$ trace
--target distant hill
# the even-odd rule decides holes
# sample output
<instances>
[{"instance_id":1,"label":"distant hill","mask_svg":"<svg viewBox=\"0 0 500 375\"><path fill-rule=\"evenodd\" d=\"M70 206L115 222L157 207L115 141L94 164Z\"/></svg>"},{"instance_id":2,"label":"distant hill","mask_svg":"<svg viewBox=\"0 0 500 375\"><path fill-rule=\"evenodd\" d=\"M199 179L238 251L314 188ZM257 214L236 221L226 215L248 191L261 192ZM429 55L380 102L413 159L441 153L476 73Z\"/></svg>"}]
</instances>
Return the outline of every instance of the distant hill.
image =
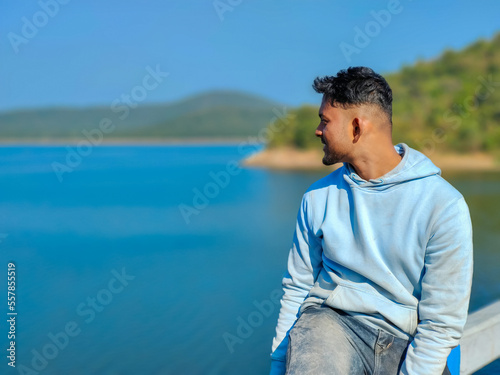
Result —
<instances>
[{"instance_id":1,"label":"distant hill","mask_svg":"<svg viewBox=\"0 0 500 375\"><path fill-rule=\"evenodd\" d=\"M0 113L0 140L20 140L24 139L39 140L78 139L82 137L82 129L90 130L98 127L102 118L110 118L117 128L105 138L109 139L122 138L149 138L153 137L164 138L185 138L190 137L217 138L255 136L261 128L265 128L274 116L273 108L280 108L280 104L254 95L233 91L213 91L190 97L173 103L149 105L141 104L130 110L129 114L122 119L123 111L114 112L110 107L66 108L53 108L13 111Z\"/></svg>"},{"instance_id":2,"label":"distant hill","mask_svg":"<svg viewBox=\"0 0 500 375\"><path fill-rule=\"evenodd\" d=\"M395 142L404 142L417 149L431 151L455 152L462 153L466 152L485 151L489 153L500 153L500 33L490 40L480 40L460 51L447 50L438 58L428 61L420 61L413 65L404 67L398 72L384 75L393 89L393 138ZM314 131L318 124L317 106L303 106L289 112L289 121L286 129L270 142L269 147L291 146L304 149L318 147L318 143L314 136Z\"/></svg>"}]
</instances>

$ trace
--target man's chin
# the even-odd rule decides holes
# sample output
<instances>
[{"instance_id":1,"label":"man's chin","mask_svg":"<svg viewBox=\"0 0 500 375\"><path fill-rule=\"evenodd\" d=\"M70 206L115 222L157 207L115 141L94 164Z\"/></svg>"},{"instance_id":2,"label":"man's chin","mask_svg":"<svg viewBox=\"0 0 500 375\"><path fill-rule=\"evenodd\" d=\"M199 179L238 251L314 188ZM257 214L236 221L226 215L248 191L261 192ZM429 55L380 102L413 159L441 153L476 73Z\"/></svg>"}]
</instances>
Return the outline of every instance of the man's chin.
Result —
<instances>
[{"instance_id":1,"label":"man's chin","mask_svg":"<svg viewBox=\"0 0 500 375\"><path fill-rule=\"evenodd\" d=\"M329 166L340 162L340 160L339 155L330 153L327 153L324 149L325 154L322 160L322 162L325 166Z\"/></svg>"},{"instance_id":2,"label":"man's chin","mask_svg":"<svg viewBox=\"0 0 500 375\"><path fill-rule=\"evenodd\" d=\"M333 159L326 157L328 156L324 156L322 160L322 162L325 166L329 166L337 163L339 162L336 160L331 160Z\"/></svg>"}]
</instances>

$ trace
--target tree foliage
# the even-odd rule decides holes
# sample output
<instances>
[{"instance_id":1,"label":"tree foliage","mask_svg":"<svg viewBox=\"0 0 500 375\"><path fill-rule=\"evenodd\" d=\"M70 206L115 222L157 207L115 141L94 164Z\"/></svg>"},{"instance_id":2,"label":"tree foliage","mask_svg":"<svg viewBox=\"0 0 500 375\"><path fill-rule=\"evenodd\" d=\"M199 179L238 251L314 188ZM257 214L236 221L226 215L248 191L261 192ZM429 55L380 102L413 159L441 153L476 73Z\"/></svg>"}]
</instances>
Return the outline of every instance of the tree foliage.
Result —
<instances>
[{"instance_id":1,"label":"tree foliage","mask_svg":"<svg viewBox=\"0 0 500 375\"><path fill-rule=\"evenodd\" d=\"M420 61L411 66L405 66L398 72L385 75L393 91L393 138L395 143L404 142L417 149L424 150L435 149L443 151L467 152L482 151L498 153L500 138L500 33L490 40L480 40L460 51L446 50L439 58L429 61ZM290 146L300 148L318 147L318 140L314 137L314 132L319 122L318 115L318 107L304 106L293 110L288 114L289 126L282 132L274 136L269 143L269 147Z\"/></svg>"}]
</instances>

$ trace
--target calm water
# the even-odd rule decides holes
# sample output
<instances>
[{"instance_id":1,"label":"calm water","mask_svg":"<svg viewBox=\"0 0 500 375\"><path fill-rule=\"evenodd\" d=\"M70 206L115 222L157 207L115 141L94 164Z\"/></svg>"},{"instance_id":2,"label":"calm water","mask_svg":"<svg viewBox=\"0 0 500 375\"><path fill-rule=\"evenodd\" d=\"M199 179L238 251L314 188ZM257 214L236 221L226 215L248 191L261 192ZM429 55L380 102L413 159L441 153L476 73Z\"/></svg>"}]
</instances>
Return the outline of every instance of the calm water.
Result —
<instances>
[{"instance_id":1,"label":"calm water","mask_svg":"<svg viewBox=\"0 0 500 375\"><path fill-rule=\"evenodd\" d=\"M251 169L231 169L234 175L220 182L225 186L217 190L212 183L215 175L243 157L236 146L167 146L163 147L98 147L59 182L51 167L52 162L64 162L67 152L64 147L0 147L0 281L4 280L8 261L15 261L17 270L17 366L43 367L42 374L268 374L269 357L278 311L270 296L280 290L300 198L310 184L327 173L290 173ZM474 226L475 256L475 275L471 305L471 311L500 298L499 251L500 233L500 174L444 175L464 194L470 207ZM205 190L211 198L197 200L198 209L193 208L187 224L178 205L193 206L194 189ZM7 324L2 317L0 340L2 349L7 346ZM0 373L17 374L9 369L3 356ZM494 363L480 374L499 373ZM6 296L6 281L1 281L0 295ZM59 348L51 344L50 336L59 338ZM117 280L116 273L125 273L128 280ZM59 333L69 328L73 336ZM7 312L4 299L1 310Z\"/></svg>"}]
</instances>

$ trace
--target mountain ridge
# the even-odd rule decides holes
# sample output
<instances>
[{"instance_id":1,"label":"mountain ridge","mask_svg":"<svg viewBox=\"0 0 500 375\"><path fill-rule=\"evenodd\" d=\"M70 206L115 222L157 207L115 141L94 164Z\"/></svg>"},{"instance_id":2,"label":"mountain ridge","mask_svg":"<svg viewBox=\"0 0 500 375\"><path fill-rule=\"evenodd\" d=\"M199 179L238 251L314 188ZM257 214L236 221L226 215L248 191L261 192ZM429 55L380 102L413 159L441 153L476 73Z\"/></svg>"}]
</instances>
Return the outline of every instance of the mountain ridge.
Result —
<instances>
[{"instance_id":1,"label":"mountain ridge","mask_svg":"<svg viewBox=\"0 0 500 375\"><path fill-rule=\"evenodd\" d=\"M127 111L105 106L77 107L63 107L20 109L0 113L0 137L5 140L26 139L48 139L77 138L81 136L82 131L98 127L99 121L106 117L115 121L116 129L108 138L151 137L191 137L191 133L200 136L221 138L253 135L259 130L266 127L268 123L273 117L272 109L281 104L260 96L249 93L232 90L215 90L196 94L168 103L141 104L136 108L128 107ZM189 130L179 125L191 122ZM198 124L192 122L198 118Z\"/></svg>"}]
</instances>

